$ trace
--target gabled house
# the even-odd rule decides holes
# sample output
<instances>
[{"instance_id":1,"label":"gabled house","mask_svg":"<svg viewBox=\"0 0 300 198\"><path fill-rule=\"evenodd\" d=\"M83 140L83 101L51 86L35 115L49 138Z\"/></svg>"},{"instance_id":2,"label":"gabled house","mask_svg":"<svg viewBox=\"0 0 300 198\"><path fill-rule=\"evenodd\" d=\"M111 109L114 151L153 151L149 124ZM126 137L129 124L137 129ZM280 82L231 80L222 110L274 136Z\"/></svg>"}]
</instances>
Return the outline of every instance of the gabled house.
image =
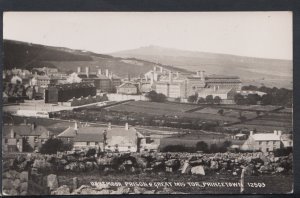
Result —
<instances>
[{"instance_id":1,"label":"gabled house","mask_svg":"<svg viewBox=\"0 0 300 198\"><path fill-rule=\"evenodd\" d=\"M124 82L124 83L117 87L117 93L120 94L125 94L130 95L137 94L138 92L138 85L130 82Z\"/></svg>"},{"instance_id":2,"label":"gabled house","mask_svg":"<svg viewBox=\"0 0 300 198\"><path fill-rule=\"evenodd\" d=\"M97 150L103 150L103 133L105 129L106 128L100 127L94 127L88 126L80 127L80 129L75 121L74 127L69 127L61 133L57 135L57 138L62 140L66 143L73 143L73 148L76 150L84 150L92 148L94 148Z\"/></svg>"},{"instance_id":3,"label":"gabled house","mask_svg":"<svg viewBox=\"0 0 300 198\"><path fill-rule=\"evenodd\" d=\"M14 132L13 128L11 127L4 126L3 128L3 132L4 132L2 140L3 150L5 152L23 152L23 144L22 137Z\"/></svg>"},{"instance_id":4,"label":"gabled house","mask_svg":"<svg viewBox=\"0 0 300 198\"><path fill-rule=\"evenodd\" d=\"M15 135L15 139L22 139L24 138L34 150L35 151L39 151L39 150L44 143L50 138L52 137L52 136L51 132L47 130L44 126L39 126L41 125L36 126L35 124L26 125L28 124L24 124L20 125L5 125L4 128L4 134L8 134L10 130L11 135L13 132ZM21 138L16 138L19 137Z\"/></svg>"},{"instance_id":5,"label":"gabled house","mask_svg":"<svg viewBox=\"0 0 300 198\"><path fill-rule=\"evenodd\" d=\"M240 148L242 150L251 151L255 151L270 152L283 147L281 136L282 136L282 132L280 131L276 131L275 129L274 133L255 133L254 135L253 131L250 131L250 134L248 138Z\"/></svg>"},{"instance_id":6,"label":"gabled house","mask_svg":"<svg viewBox=\"0 0 300 198\"><path fill-rule=\"evenodd\" d=\"M110 123L106 132L106 142L105 149L106 151L121 152L137 152L138 150L138 135L139 135L136 129L132 127L128 127L130 126L126 122L125 127L112 127L111 128Z\"/></svg>"}]
</instances>

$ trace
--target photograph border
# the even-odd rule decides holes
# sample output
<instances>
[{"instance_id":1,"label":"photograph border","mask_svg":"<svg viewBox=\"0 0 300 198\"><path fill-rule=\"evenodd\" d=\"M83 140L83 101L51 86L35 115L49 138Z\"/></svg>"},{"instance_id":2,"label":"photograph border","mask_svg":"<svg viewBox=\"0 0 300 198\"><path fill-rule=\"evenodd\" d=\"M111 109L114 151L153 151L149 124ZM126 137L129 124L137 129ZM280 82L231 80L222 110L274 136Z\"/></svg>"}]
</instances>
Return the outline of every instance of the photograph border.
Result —
<instances>
[{"instance_id":1,"label":"photograph border","mask_svg":"<svg viewBox=\"0 0 300 198\"><path fill-rule=\"evenodd\" d=\"M295 146L293 150L294 176L294 194L300 194L300 146L300 134L297 133L300 129L300 123L297 121L300 120L300 116L298 112L300 111L300 100L296 100L300 97L300 92L295 91L300 87L300 64L300 9L300 3L296 0L189 0L131 0L127 1L117 0L4 0L0 1L1 17L1 30L0 34L1 38L1 44L0 51L2 52L0 62L1 68L3 68L3 59L4 55L3 50L3 12L8 11L75 11L79 11L83 12L90 11L94 12L99 11L104 11L123 12L127 11L136 12L153 12L158 11L165 12L218 11L293 11L293 88L294 92L293 99L293 133L294 137L293 140ZM213 196L232 197L232 195L200 195L203 197ZM279 197L279 195L262 195L265 197ZM295 195L289 194L291 195L280 195L280 197L291 197ZM234 195L239 197L243 197L248 195ZM148 195L151 197L158 196L156 195ZM1 111L1 122L2 120L2 109ZM166 196L175 196L173 195L163 195ZM2 178L0 184L2 187ZM2 170L1 172L1 179L2 177Z\"/></svg>"}]
</instances>

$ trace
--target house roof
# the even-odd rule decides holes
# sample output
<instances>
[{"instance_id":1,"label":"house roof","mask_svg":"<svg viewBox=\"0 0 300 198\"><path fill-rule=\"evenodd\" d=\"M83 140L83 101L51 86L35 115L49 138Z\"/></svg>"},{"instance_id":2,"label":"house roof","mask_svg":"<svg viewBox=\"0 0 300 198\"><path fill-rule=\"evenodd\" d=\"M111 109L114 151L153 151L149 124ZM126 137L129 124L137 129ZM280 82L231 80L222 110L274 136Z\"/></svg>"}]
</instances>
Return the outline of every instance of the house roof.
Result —
<instances>
[{"instance_id":1,"label":"house roof","mask_svg":"<svg viewBox=\"0 0 300 198\"><path fill-rule=\"evenodd\" d=\"M207 76L204 78L209 79L241 79L237 76L232 76L220 75L216 75L214 74L212 75Z\"/></svg>"},{"instance_id":2,"label":"house roof","mask_svg":"<svg viewBox=\"0 0 300 198\"><path fill-rule=\"evenodd\" d=\"M75 132L74 128L68 127L68 128L59 134L58 133L57 137L62 137L60 138L67 137L75 137L76 136L76 132Z\"/></svg>"},{"instance_id":3,"label":"house roof","mask_svg":"<svg viewBox=\"0 0 300 198\"><path fill-rule=\"evenodd\" d=\"M241 83L241 80L239 79L233 79L229 78L219 79L215 78L217 79L212 78L214 79L208 79L204 81L207 83Z\"/></svg>"},{"instance_id":4,"label":"house roof","mask_svg":"<svg viewBox=\"0 0 300 198\"><path fill-rule=\"evenodd\" d=\"M130 128L127 130L123 127L114 127L108 130L107 131L107 143L110 145L116 145L116 144L120 146L132 146L136 145L137 133L138 132L134 129L136 128Z\"/></svg>"},{"instance_id":5,"label":"house roof","mask_svg":"<svg viewBox=\"0 0 300 198\"><path fill-rule=\"evenodd\" d=\"M130 82L126 82L122 84L117 88L125 88L123 87L132 88L137 88L136 85Z\"/></svg>"},{"instance_id":6,"label":"house roof","mask_svg":"<svg viewBox=\"0 0 300 198\"><path fill-rule=\"evenodd\" d=\"M206 88L202 90L198 93L201 94L201 93L210 94L226 94L230 92L231 90L232 92L232 88L229 88L225 89L227 88L218 89L214 90L213 88Z\"/></svg>"},{"instance_id":7,"label":"house roof","mask_svg":"<svg viewBox=\"0 0 300 198\"><path fill-rule=\"evenodd\" d=\"M107 128L101 127L79 127L77 131L77 135L80 134L98 134L102 135L104 131ZM70 137L74 137L76 136L76 132L74 128L75 127L68 127L68 128L58 135L56 136L58 137L62 137L60 138L66 137L64 138Z\"/></svg>"},{"instance_id":8,"label":"house roof","mask_svg":"<svg viewBox=\"0 0 300 198\"><path fill-rule=\"evenodd\" d=\"M245 134L240 134L242 133L234 135L237 137L242 137L247 135Z\"/></svg>"},{"instance_id":9,"label":"house roof","mask_svg":"<svg viewBox=\"0 0 300 198\"><path fill-rule=\"evenodd\" d=\"M256 133L258 134L253 134L252 137L255 141L280 141L280 136L278 135L273 134L275 133Z\"/></svg>"},{"instance_id":10,"label":"house roof","mask_svg":"<svg viewBox=\"0 0 300 198\"><path fill-rule=\"evenodd\" d=\"M103 134L101 133L78 133L74 138L73 142L99 142L103 141Z\"/></svg>"},{"instance_id":11,"label":"house roof","mask_svg":"<svg viewBox=\"0 0 300 198\"><path fill-rule=\"evenodd\" d=\"M43 134L47 134L48 132L48 130L43 126L39 126L41 125L36 126L34 130L32 130L32 126L28 125L17 125L13 126L9 125L4 125L3 129L4 133L5 134L9 134L12 128L16 134L22 136L41 136Z\"/></svg>"},{"instance_id":12,"label":"house roof","mask_svg":"<svg viewBox=\"0 0 300 198\"><path fill-rule=\"evenodd\" d=\"M131 127L130 126L128 130L125 129L125 127L112 127L111 129L107 130L107 138L110 138L114 136L123 136L125 138L135 138L136 136L136 132L138 132L134 129L136 128Z\"/></svg>"}]
</instances>

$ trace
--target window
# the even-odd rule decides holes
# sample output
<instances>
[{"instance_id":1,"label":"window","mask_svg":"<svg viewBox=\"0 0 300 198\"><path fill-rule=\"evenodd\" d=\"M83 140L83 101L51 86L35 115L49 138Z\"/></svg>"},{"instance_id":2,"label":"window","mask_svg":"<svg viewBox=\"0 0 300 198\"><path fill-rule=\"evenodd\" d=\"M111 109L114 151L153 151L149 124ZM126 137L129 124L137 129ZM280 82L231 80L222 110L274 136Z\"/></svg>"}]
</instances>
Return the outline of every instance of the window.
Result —
<instances>
[{"instance_id":1,"label":"window","mask_svg":"<svg viewBox=\"0 0 300 198\"><path fill-rule=\"evenodd\" d=\"M5 139L5 143L8 143L8 139Z\"/></svg>"},{"instance_id":2,"label":"window","mask_svg":"<svg viewBox=\"0 0 300 198\"><path fill-rule=\"evenodd\" d=\"M38 142L38 138L36 137L34 137L34 142L37 143Z\"/></svg>"},{"instance_id":3,"label":"window","mask_svg":"<svg viewBox=\"0 0 300 198\"><path fill-rule=\"evenodd\" d=\"M88 147L90 144L90 142L87 142Z\"/></svg>"},{"instance_id":4,"label":"window","mask_svg":"<svg viewBox=\"0 0 300 198\"><path fill-rule=\"evenodd\" d=\"M262 143L262 141L257 142L259 143L260 146Z\"/></svg>"},{"instance_id":5,"label":"window","mask_svg":"<svg viewBox=\"0 0 300 198\"><path fill-rule=\"evenodd\" d=\"M266 141L266 144L269 144L269 141Z\"/></svg>"}]
</instances>

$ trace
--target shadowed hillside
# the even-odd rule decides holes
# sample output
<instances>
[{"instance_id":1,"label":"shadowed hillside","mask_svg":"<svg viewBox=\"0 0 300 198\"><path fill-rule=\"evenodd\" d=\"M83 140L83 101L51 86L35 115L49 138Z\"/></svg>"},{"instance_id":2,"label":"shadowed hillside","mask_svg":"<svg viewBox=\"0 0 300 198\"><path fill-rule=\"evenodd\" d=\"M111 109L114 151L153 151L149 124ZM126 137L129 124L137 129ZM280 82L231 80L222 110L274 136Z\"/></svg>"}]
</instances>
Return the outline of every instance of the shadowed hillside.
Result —
<instances>
[{"instance_id":1,"label":"shadowed hillside","mask_svg":"<svg viewBox=\"0 0 300 198\"><path fill-rule=\"evenodd\" d=\"M138 76L152 69L154 65L161 65L149 61L145 61L133 58L118 58L108 55L99 54L87 51L68 49L69 48L56 47L34 44L23 42L7 40L4 40L4 69L11 69L15 67L18 68L31 69L34 67L41 67L46 66L51 67L55 67L62 71L72 72L77 70L77 67L82 67L89 66L92 72L97 70L95 69L109 69L114 73L122 77L127 77L129 73L131 77ZM184 69L176 68L171 66L163 65L163 67L172 69L177 71L188 72Z\"/></svg>"}]
</instances>

